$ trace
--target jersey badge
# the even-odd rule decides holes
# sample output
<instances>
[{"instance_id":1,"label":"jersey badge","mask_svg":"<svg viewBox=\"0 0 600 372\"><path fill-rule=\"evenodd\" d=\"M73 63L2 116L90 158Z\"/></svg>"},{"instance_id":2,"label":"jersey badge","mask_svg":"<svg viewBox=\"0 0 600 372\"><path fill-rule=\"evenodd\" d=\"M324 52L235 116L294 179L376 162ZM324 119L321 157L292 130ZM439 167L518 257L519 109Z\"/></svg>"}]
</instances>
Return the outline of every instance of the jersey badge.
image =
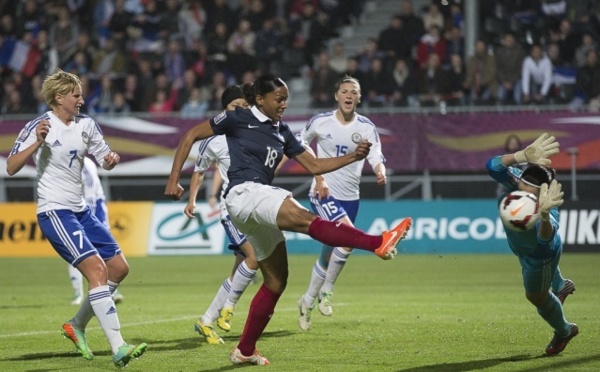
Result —
<instances>
[{"instance_id":1,"label":"jersey badge","mask_svg":"<svg viewBox=\"0 0 600 372\"><path fill-rule=\"evenodd\" d=\"M89 144L90 138L88 133L84 132L82 132L82 140L86 145Z\"/></svg>"},{"instance_id":2,"label":"jersey badge","mask_svg":"<svg viewBox=\"0 0 600 372\"><path fill-rule=\"evenodd\" d=\"M223 111L214 118L214 121L215 125L218 125L222 120L226 118L227 114L226 111Z\"/></svg>"},{"instance_id":3,"label":"jersey badge","mask_svg":"<svg viewBox=\"0 0 600 372\"><path fill-rule=\"evenodd\" d=\"M351 136L352 141L357 144L361 142L362 138L362 136L358 133L353 133Z\"/></svg>"}]
</instances>

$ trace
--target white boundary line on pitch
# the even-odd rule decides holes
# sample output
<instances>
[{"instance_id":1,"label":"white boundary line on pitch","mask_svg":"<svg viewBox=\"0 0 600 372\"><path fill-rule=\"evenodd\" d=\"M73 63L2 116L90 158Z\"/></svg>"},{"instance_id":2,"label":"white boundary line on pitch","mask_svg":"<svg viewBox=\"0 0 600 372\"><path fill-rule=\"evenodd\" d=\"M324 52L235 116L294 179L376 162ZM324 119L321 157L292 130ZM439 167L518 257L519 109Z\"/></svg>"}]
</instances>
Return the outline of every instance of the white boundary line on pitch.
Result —
<instances>
[{"instance_id":1,"label":"white boundary line on pitch","mask_svg":"<svg viewBox=\"0 0 600 372\"><path fill-rule=\"evenodd\" d=\"M149 321L145 321L129 323L122 324L120 328L132 327L136 326L164 323L181 321L186 320L194 319L198 317L198 315L191 315L189 316L182 316L173 318L165 319L161 319ZM16 337L39 336L60 333L60 329L49 331L41 331L23 332L11 334L0 334L0 339ZM288 308L276 309L276 312L281 312L298 311L297 306L292 308ZM101 328L97 326L86 328L90 331L95 330L100 330ZM247 311L240 312L237 314L247 316ZM344 303L336 303L335 306L344 306Z\"/></svg>"}]
</instances>

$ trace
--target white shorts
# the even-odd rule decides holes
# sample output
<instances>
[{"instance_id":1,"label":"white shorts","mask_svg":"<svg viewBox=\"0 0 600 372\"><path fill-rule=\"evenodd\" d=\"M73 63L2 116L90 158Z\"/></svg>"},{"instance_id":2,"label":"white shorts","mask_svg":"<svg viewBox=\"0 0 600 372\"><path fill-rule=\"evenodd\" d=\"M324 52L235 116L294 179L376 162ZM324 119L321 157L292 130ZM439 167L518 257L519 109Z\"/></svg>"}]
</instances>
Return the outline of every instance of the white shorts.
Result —
<instances>
[{"instance_id":1,"label":"white shorts","mask_svg":"<svg viewBox=\"0 0 600 372\"><path fill-rule=\"evenodd\" d=\"M284 236L277 225L277 215L285 199L292 196L291 192L277 187L251 182L245 182L245 183L237 185L230 189L226 198L226 203L227 209L232 220L237 228L246 235L253 247L257 261L263 260L269 257L279 243L285 240Z\"/></svg>"}]
</instances>

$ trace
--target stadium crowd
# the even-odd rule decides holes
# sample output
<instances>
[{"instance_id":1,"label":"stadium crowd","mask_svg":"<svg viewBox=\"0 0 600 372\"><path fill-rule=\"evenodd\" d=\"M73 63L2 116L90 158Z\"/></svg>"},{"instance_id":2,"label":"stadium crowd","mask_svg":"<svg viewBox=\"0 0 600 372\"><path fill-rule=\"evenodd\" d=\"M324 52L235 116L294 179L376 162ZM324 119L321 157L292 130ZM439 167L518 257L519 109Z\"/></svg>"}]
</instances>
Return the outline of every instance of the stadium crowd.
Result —
<instances>
[{"instance_id":1,"label":"stadium crowd","mask_svg":"<svg viewBox=\"0 0 600 372\"><path fill-rule=\"evenodd\" d=\"M0 110L2 114L41 113L47 110L40 89L43 78L58 68L77 74L83 80L87 112L118 114L133 112L167 113L178 112L185 117L196 117L220 108L220 95L228 85L248 82L266 72L287 78L302 77L309 81L312 108L332 108L334 104L331 88L340 76L346 74L361 81L363 102L370 107L410 107L446 105L535 104L571 104L573 108L600 109L600 67L597 57L600 33L600 0L537 0L480 2L481 31L471 54L465 56L463 2L433 0L423 9L414 9L411 0L399 1L397 14L391 14L389 24L378 34L367 39L356 55L346 55L342 35L344 27L354 27L363 21L366 0L186 0L0 0Z\"/></svg>"}]
</instances>

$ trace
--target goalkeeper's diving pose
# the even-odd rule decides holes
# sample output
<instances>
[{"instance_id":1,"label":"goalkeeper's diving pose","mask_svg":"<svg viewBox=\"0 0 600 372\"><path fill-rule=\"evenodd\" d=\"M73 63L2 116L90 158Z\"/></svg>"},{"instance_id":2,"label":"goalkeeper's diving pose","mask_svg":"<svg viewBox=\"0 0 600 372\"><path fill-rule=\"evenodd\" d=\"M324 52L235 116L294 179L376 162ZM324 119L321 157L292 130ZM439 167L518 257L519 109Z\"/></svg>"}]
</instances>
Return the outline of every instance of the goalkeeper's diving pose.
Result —
<instances>
[{"instance_id":1,"label":"goalkeeper's diving pose","mask_svg":"<svg viewBox=\"0 0 600 372\"><path fill-rule=\"evenodd\" d=\"M554 336L545 349L546 354L555 355L563 351L572 338L578 334L579 330L577 325L566 320L563 311L563 304L567 296L575 291L574 283L570 280L562 277L559 266L562 249L561 237L558 231L559 215L558 207L563 204L562 186L555 178L555 170L550 167L551 163L549 157L559 152L559 144L554 137L544 133L523 150L510 154L492 157L487 163L488 172L493 179L504 186L505 192L500 196L499 201L508 193L517 190L529 192L538 197L540 219L532 229L521 231L505 230L510 249L518 258L521 265L526 298L536 307L538 314L554 329ZM527 163L528 167L523 171L513 165Z\"/></svg>"}]
</instances>

